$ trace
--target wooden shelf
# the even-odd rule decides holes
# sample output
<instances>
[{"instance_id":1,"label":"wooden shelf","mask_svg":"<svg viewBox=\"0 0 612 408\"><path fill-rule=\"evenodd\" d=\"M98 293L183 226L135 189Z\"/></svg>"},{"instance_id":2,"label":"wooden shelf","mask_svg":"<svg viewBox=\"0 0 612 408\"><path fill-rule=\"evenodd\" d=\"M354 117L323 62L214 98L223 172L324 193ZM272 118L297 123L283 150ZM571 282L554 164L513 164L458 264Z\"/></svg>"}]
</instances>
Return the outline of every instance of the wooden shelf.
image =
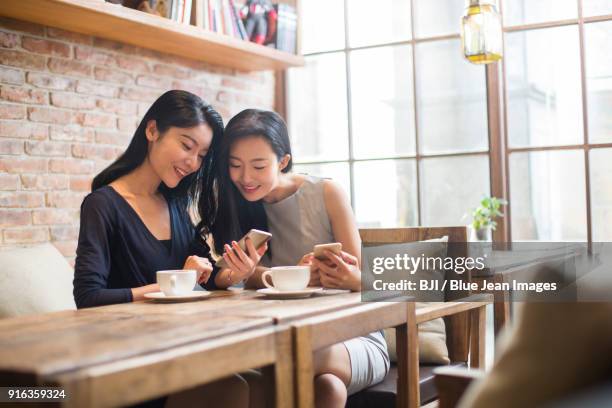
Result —
<instances>
[{"instance_id":1,"label":"wooden shelf","mask_svg":"<svg viewBox=\"0 0 612 408\"><path fill-rule=\"evenodd\" d=\"M281 70L290 67L305 65L303 57L209 31L191 25L181 24L168 19L120 6L108 3L103 0L2 0L1 15L99 37L197 60L208 62L212 64L245 71L268 70Z\"/></svg>"}]
</instances>

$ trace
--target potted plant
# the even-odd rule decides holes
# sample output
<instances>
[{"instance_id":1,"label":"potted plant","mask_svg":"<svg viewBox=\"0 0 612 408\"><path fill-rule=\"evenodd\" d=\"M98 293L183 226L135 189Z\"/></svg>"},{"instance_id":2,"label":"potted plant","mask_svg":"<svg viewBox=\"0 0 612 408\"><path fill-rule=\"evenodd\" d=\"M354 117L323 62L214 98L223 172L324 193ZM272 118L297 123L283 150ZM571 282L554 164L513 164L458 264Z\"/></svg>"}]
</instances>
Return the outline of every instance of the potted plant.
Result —
<instances>
[{"instance_id":1,"label":"potted plant","mask_svg":"<svg viewBox=\"0 0 612 408\"><path fill-rule=\"evenodd\" d=\"M485 197L480 201L480 205L472 211L472 228L478 241L492 241L492 231L496 230L497 223L494 218L503 217L504 214L500 211L502 205L506 205L508 201L494 197Z\"/></svg>"}]
</instances>

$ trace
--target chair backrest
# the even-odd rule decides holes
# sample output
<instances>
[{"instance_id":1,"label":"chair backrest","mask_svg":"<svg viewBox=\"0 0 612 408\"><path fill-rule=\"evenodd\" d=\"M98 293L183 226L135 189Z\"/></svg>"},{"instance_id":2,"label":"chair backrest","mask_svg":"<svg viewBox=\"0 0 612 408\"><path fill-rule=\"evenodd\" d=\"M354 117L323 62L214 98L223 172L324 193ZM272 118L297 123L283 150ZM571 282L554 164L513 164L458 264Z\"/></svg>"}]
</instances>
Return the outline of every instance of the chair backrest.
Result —
<instances>
[{"instance_id":1,"label":"chair backrest","mask_svg":"<svg viewBox=\"0 0 612 408\"><path fill-rule=\"evenodd\" d=\"M467 226L450 226L448 227L417 227L395 228L368 228L359 230L363 245L391 244L406 243L438 238L448 236L449 250L447 257L465 257L467 253ZM469 332L470 328L468 314L462 313L444 318L446 327L446 341L451 361L456 362L460 361L467 362L469 351ZM470 295L468 292L454 292L446 291L445 300L450 301ZM469 272L459 277L465 280L470 280ZM457 279L457 275L452 276Z\"/></svg>"}]
</instances>

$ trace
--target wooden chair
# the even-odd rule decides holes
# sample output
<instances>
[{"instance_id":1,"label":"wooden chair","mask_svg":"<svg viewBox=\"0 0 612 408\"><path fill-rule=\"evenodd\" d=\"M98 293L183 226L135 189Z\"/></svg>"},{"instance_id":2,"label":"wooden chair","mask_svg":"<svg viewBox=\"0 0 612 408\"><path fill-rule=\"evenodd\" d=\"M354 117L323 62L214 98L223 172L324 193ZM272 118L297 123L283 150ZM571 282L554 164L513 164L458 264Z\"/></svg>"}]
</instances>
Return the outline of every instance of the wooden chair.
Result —
<instances>
[{"instance_id":1,"label":"wooden chair","mask_svg":"<svg viewBox=\"0 0 612 408\"><path fill-rule=\"evenodd\" d=\"M418 347L417 326L421 323L442 317L445 321L446 329L446 340L451 362L450 366L458 366L483 367L485 352L485 307L492 302L493 297L489 294L472 295L466 292L446 292L444 302L431 304L424 308L414 309L414 303L408 303L407 330L397 330L397 365L393 365L384 381L350 397L347 406L356 408L393 406L414 408L429 403L437 398L437 392L434 383L433 369L437 366L419 364L418 358L419 352ZM437 227L433 228L419 227L417 228L365 229L359 230L364 245L408 243L447 236L450 244L448 256L454 257L467 256L467 227ZM407 371L406 395L397 391L403 388L398 382L398 373L403 370ZM462 275L462 279L471 279L467 272ZM455 272L448 272L453 274L453 278L457 279Z\"/></svg>"}]
</instances>

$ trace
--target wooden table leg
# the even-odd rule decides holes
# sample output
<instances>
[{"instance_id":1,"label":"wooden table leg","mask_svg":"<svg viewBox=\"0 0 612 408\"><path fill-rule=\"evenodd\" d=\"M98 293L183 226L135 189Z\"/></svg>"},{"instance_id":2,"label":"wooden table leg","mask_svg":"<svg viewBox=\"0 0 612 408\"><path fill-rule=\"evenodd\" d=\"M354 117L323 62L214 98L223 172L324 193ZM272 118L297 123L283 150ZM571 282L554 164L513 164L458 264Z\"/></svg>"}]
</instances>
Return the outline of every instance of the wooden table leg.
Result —
<instances>
[{"instance_id":1,"label":"wooden table leg","mask_svg":"<svg viewBox=\"0 0 612 408\"><path fill-rule=\"evenodd\" d=\"M495 339L501 330L510 320L510 291L494 291L494 329ZM505 281L502 274L496 274L493 281L497 284Z\"/></svg>"},{"instance_id":2,"label":"wooden table leg","mask_svg":"<svg viewBox=\"0 0 612 408\"><path fill-rule=\"evenodd\" d=\"M313 354L311 331L309 326L293 327L294 335L295 375L296 373L295 385L296 404L297 408L310 408L314 407L314 377Z\"/></svg>"},{"instance_id":3,"label":"wooden table leg","mask_svg":"<svg viewBox=\"0 0 612 408\"><path fill-rule=\"evenodd\" d=\"M398 371L397 396L396 406L399 408L416 408L420 406L419 369L418 329L416 323L415 302L407 302L407 320L405 324L396 327L396 340L397 362Z\"/></svg>"},{"instance_id":4,"label":"wooden table leg","mask_svg":"<svg viewBox=\"0 0 612 408\"><path fill-rule=\"evenodd\" d=\"M279 331L276 336L276 362L274 366L275 392L275 407L280 408L292 408L296 405L294 400L295 396L294 389L293 342L291 330L287 330Z\"/></svg>"}]
</instances>

